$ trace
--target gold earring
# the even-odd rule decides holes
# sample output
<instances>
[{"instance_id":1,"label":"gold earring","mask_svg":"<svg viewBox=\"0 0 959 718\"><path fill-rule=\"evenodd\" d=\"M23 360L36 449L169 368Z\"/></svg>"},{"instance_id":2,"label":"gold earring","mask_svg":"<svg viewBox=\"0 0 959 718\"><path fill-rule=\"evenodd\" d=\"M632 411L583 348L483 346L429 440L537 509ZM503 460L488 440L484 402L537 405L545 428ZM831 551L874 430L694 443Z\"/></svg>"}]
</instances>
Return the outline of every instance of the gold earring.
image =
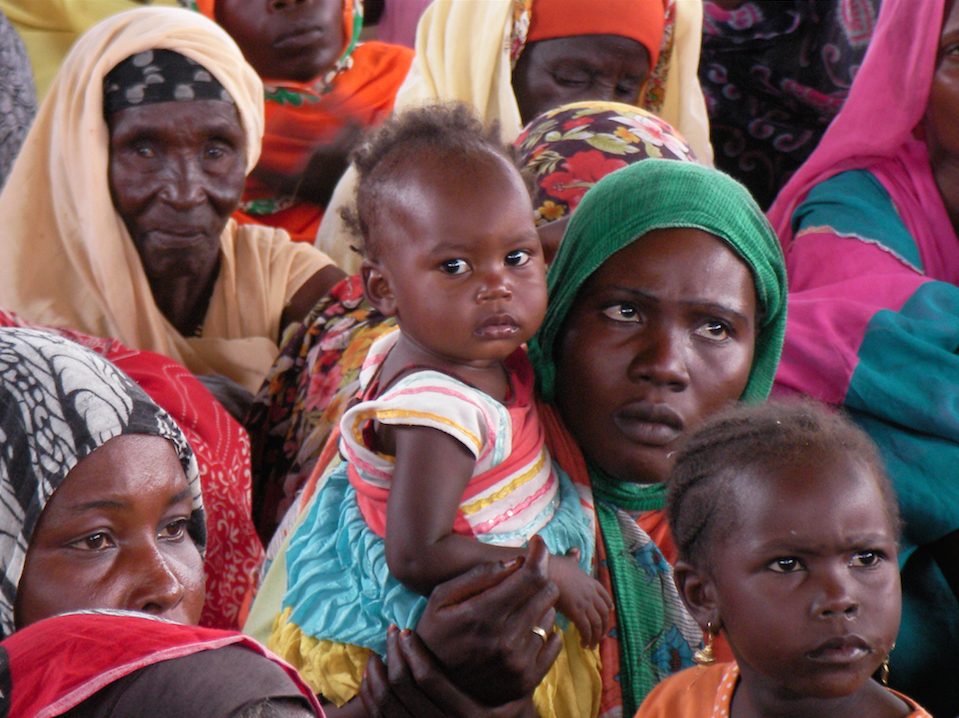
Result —
<instances>
[{"instance_id":1,"label":"gold earring","mask_svg":"<svg viewBox=\"0 0 959 718\"><path fill-rule=\"evenodd\" d=\"M700 665L707 666L712 665L716 660L713 648L714 637L718 632L713 626L712 622L708 622L706 628L708 635L706 646L696 650L693 657L695 662Z\"/></svg>"},{"instance_id":2,"label":"gold earring","mask_svg":"<svg viewBox=\"0 0 959 718\"><path fill-rule=\"evenodd\" d=\"M879 679L884 686L887 686L890 673L889 663L890 659L889 656L895 647L895 643L893 643L886 657L882 662L878 670L878 675Z\"/></svg>"}]
</instances>

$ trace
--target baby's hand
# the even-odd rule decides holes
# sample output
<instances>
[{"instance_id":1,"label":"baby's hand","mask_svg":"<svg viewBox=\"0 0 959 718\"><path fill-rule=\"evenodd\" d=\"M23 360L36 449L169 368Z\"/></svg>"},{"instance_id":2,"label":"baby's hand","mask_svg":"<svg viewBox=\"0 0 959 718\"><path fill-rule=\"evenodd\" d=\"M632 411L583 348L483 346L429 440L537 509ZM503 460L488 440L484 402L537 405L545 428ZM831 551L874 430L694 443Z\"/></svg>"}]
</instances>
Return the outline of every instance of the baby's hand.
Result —
<instances>
[{"instance_id":1,"label":"baby's hand","mask_svg":"<svg viewBox=\"0 0 959 718\"><path fill-rule=\"evenodd\" d=\"M551 556L549 563L549 577L558 587L561 592L555 608L576 625L581 635L584 647L595 647L610 629L610 621L613 604L607 591L598 581L592 578L580 568L577 560L578 552L574 551L565 556Z\"/></svg>"}]
</instances>

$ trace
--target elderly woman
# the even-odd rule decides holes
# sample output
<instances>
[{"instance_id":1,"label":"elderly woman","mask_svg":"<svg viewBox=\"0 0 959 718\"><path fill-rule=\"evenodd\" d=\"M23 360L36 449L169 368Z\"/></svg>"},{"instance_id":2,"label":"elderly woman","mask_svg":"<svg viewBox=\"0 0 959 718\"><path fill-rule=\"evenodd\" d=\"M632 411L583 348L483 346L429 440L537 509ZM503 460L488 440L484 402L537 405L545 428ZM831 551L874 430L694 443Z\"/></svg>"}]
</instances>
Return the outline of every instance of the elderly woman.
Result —
<instances>
[{"instance_id":1,"label":"elderly woman","mask_svg":"<svg viewBox=\"0 0 959 718\"><path fill-rule=\"evenodd\" d=\"M420 22L414 64L396 99L397 110L435 100L458 100L472 104L486 122L499 121L504 139L513 141L525 125L547 110L576 101L614 101L634 104L659 115L687 139L701 162L711 164L712 158L704 100L696 74L701 28L701 4L671 0L541 0L532 3L503 0L465 3L454 0L436 0L426 12ZM355 176L350 169L338 185L317 237L317 245L350 274L358 271L361 258L349 248L352 238L333 209L351 201Z\"/></svg>"},{"instance_id":2,"label":"elderly woman","mask_svg":"<svg viewBox=\"0 0 959 718\"><path fill-rule=\"evenodd\" d=\"M99 336L114 337L134 348L152 350L182 362L197 375L221 374L253 392L276 355L281 329L302 317L341 275L319 251L292 243L285 232L237 224L229 220L242 194L246 174L257 163L263 126L262 84L225 32L208 19L183 9L142 8L109 18L87 33L72 50L34 124L0 201L5 261L0 272L0 305L40 324L65 326Z\"/></svg>"},{"instance_id":3,"label":"elderly woman","mask_svg":"<svg viewBox=\"0 0 959 718\"><path fill-rule=\"evenodd\" d=\"M541 408L552 456L580 487L596 496L598 576L614 597L616 628L600 642L601 672L596 676L583 664L568 667L573 680L563 684L543 683L532 700L542 716L631 715L657 680L689 664L702 637L676 596L669 563L676 556L665 521L663 481L683 433L732 401L763 401L771 386L785 327L785 278L780 249L773 232L746 190L727 176L694 163L658 160L640 162L612 173L584 195L549 273L550 303L543 326L530 347L539 385L548 403ZM334 468L317 491L308 483L298 520L287 541L280 544L245 630L271 632L268 645L298 665L314 687L335 688L339 700L363 689L361 666L371 649L310 640L307 627L294 625L307 606L351 599L332 595L327 585L309 586L308 557L287 549L308 537L313 525L331 514L316 508L342 470ZM351 541L364 541L372 564L383 560L384 543L350 518L354 510L347 490L338 514ZM461 660L450 674L493 706L498 702L498 686L477 682ZM397 624L415 623L416 615L396 616Z\"/></svg>"},{"instance_id":4,"label":"elderly woman","mask_svg":"<svg viewBox=\"0 0 959 718\"><path fill-rule=\"evenodd\" d=\"M954 475L959 456L959 180L959 137L955 120L959 101L959 6L952 0L884 0L873 40L843 108L815 152L784 189L769 213L784 245L790 281L790 321L777 383L785 390L805 393L848 410L879 445L897 491L905 527L902 538L903 618L896 649L891 656L891 685L914 697L935 715L957 715L959 694L947 688L959 656L959 495Z\"/></svg>"}]
</instances>

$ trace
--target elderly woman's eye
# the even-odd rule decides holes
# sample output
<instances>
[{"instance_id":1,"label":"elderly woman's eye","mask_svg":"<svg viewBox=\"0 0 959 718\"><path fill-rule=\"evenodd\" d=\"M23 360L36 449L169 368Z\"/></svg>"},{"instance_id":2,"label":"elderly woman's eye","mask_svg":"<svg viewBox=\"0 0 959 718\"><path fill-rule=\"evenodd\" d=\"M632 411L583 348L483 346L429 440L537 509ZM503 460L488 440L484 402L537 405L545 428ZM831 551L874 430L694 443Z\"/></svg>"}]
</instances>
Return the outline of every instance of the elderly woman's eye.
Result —
<instances>
[{"instance_id":1,"label":"elderly woman's eye","mask_svg":"<svg viewBox=\"0 0 959 718\"><path fill-rule=\"evenodd\" d=\"M68 544L69 547L85 551L100 551L115 545L112 539L106 532L99 532L84 537Z\"/></svg>"},{"instance_id":2,"label":"elderly woman's eye","mask_svg":"<svg viewBox=\"0 0 959 718\"><path fill-rule=\"evenodd\" d=\"M719 321L709 321L699 328L696 332L699 336L718 341L728 339L731 333L730 327L724 323Z\"/></svg>"},{"instance_id":3,"label":"elderly woman's eye","mask_svg":"<svg viewBox=\"0 0 959 718\"><path fill-rule=\"evenodd\" d=\"M138 156L145 159L152 159L156 157L156 153L154 149L150 146L141 145L141 146L136 147L135 151Z\"/></svg>"},{"instance_id":4,"label":"elderly woman's eye","mask_svg":"<svg viewBox=\"0 0 959 718\"><path fill-rule=\"evenodd\" d=\"M462 274L468 271L469 265L467 261L463 259L454 259L443 261L439 266L441 271L449 275L457 275Z\"/></svg>"},{"instance_id":5,"label":"elderly woman's eye","mask_svg":"<svg viewBox=\"0 0 959 718\"><path fill-rule=\"evenodd\" d=\"M223 157L226 153L223 147L217 146L210 146L206 148L206 154L208 158L213 159L219 159Z\"/></svg>"},{"instance_id":6,"label":"elderly woman's eye","mask_svg":"<svg viewBox=\"0 0 959 718\"><path fill-rule=\"evenodd\" d=\"M505 262L507 266L517 267L525 265L530 261L531 257L530 253L525 250L516 250L506 255Z\"/></svg>"},{"instance_id":7,"label":"elderly woman's eye","mask_svg":"<svg viewBox=\"0 0 959 718\"><path fill-rule=\"evenodd\" d=\"M617 304L603 308L603 314L607 317L615 321L624 322L639 322L641 318L637 308L627 304Z\"/></svg>"}]
</instances>

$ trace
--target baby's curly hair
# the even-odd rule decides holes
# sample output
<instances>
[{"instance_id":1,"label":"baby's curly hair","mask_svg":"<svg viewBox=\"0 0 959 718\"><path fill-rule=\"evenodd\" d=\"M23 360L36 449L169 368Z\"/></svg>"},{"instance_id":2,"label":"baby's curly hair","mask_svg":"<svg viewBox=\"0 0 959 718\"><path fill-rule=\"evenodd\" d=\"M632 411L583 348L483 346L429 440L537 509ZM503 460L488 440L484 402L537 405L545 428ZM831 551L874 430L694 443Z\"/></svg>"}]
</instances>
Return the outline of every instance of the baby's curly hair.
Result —
<instances>
[{"instance_id":1,"label":"baby's curly hair","mask_svg":"<svg viewBox=\"0 0 959 718\"><path fill-rule=\"evenodd\" d=\"M708 565L707 555L709 547L721 536L733 528L737 520L735 508L735 483L743 471L753 467L770 472L810 455L829 456L846 455L860 462L875 476L890 522L897 534L900 529L899 511L895 493L875 444L865 433L838 413L810 400L788 404L772 402L754 405L739 405L719 413L692 432L679 452L667 482L666 506L669 523L680 558L696 566Z\"/></svg>"},{"instance_id":2,"label":"baby's curly hair","mask_svg":"<svg viewBox=\"0 0 959 718\"><path fill-rule=\"evenodd\" d=\"M375 256L378 251L375 232L382 213L390 208L389 196L390 188L403 182L403 171L414 164L422 165L430 161L447 167L459 163L465 167L471 163L501 161L513 167L513 150L502 142L498 122L486 127L470 105L460 102L446 102L415 107L395 114L369 135L349 157L358 175L354 207L343 207L341 214L347 226L362 240L362 245L352 247L365 257Z\"/></svg>"}]
</instances>

